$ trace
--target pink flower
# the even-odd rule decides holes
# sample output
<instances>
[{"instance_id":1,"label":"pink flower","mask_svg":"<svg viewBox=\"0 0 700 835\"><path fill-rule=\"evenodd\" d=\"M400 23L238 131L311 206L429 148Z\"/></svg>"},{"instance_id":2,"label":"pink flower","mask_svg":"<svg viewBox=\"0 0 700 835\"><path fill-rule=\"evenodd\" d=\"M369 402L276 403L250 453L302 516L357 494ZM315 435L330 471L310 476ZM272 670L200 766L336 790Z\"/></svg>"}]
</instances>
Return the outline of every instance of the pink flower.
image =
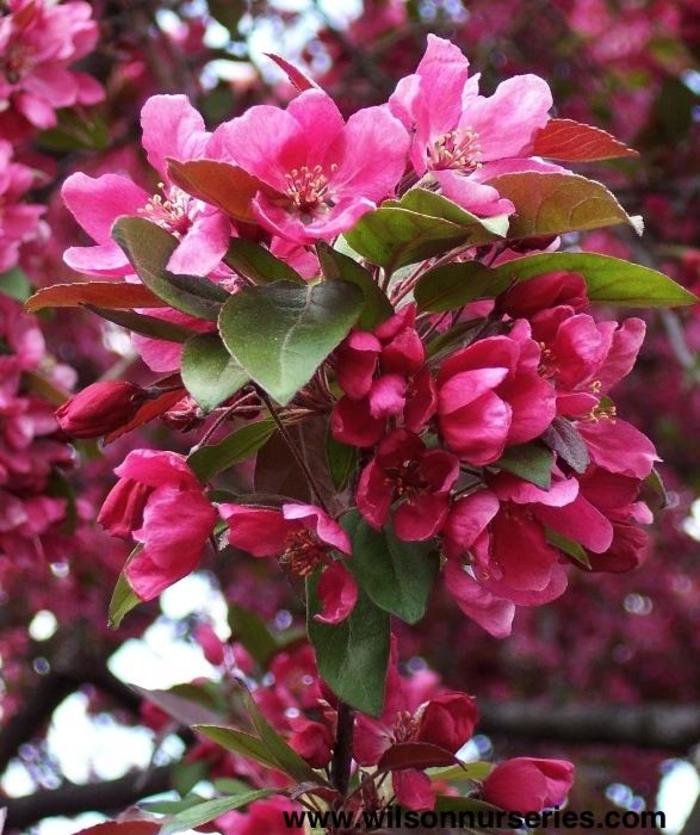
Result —
<instances>
[{"instance_id":1,"label":"pink flower","mask_svg":"<svg viewBox=\"0 0 700 835\"><path fill-rule=\"evenodd\" d=\"M584 278L580 274L560 271L544 274L515 284L505 292L499 300L499 308L514 318L522 317L529 318L535 314L553 307L567 305L577 312L588 306L587 286Z\"/></svg>"},{"instance_id":2,"label":"pink flower","mask_svg":"<svg viewBox=\"0 0 700 835\"><path fill-rule=\"evenodd\" d=\"M201 116L184 95L156 95L147 100L141 111L142 143L149 161L162 180L159 188L162 194L149 195L129 178L120 174L105 174L96 178L78 172L66 178L62 190L64 202L82 228L96 241L97 246L68 248L64 255L65 262L76 271L95 275L118 276L134 273L123 251L111 237L112 224L121 216L139 216L157 224L175 236L180 242L168 262L168 269L175 273L206 275L217 267L229 244L231 229L228 219L216 209L190 196L169 181L166 168L167 157L185 160L203 156L210 138Z\"/></svg>"},{"instance_id":3,"label":"pink flower","mask_svg":"<svg viewBox=\"0 0 700 835\"><path fill-rule=\"evenodd\" d=\"M561 760L520 757L499 763L484 781L482 795L484 800L508 811L524 812L539 811L562 804L571 788L574 777L574 767L572 763Z\"/></svg>"},{"instance_id":4,"label":"pink flower","mask_svg":"<svg viewBox=\"0 0 700 835\"><path fill-rule=\"evenodd\" d=\"M56 412L56 416L61 429L69 435L78 438L94 438L108 433L129 422L146 399L147 394L141 387L125 381L105 381L92 384L62 404Z\"/></svg>"},{"instance_id":5,"label":"pink flower","mask_svg":"<svg viewBox=\"0 0 700 835\"><path fill-rule=\"evenodd\" d=\"M313 505L286 502L280 510L231 504L220 504L219 509L229 528L229 544L259 557L276 556L295 576L306 577L322 566L317 592L322 605L322 612L314 616L316 620L326 623L339 623L347 617L355 606L358 592L355 580L340 560L334 560L330 553L335 550L346 556L351 555L351 544L347 533L321 509Z\"/></svg>"},{"instance_id":6,"label":"pink flower","mask_svg":"<svg viewBox=\"0 0 700 835\"><path fill-rule=\"evenodd\" d=\"M220 666L224 663L225 653L225 646L210 624L206 623L201 623L196 626L194 633L194 639L201 647L208 662L215 666Z\"/></svg>"},{"instance_id":7,"label":"pink flower","mask_svg":"<svg viewBox=\"0 0 700 835\"><path fill-rule=\"evenodd\" d=\"M140 449L132 451L115 471L120 478L105 500L98 518L99 523L113 535L126 538L132 536L142 547L127 564L125 571L130 585L142 600L150 600L173 583L195 570L200 561L205 544L216 522L216 512L205 496L202 486L182 456L174 452Z\"/></svg>"},{"instance_id":8,"label":"pink flower","mask_svg":"<svg viewBox=\"0 0 700 835\"><path fill-rule=\"evenodd\" d=\"M24 203L20 200L33 184L34 174L28 166L12 161L12 146L6 140L0 140L0 273L13 267L17 263L20 245L35 236L40 218L45 210L42 206ZM4 19L0 16L0 28Z\"/></svg>"},{"instance_id":9,"label":"pink flower","mask_svg":"<svg viewBox=\"0 0 700 835\"><path fill-rule=\"evenodd\" d=\"M286 835L291 832L303 833L303 827L290 825L286 822L284 813L300 812L302 808L285 797L279 795L252 803L246 813L241 813L236 811L227 813L215 820L216 828L226 835Z\"/></svg>"},{"instance_id":10,"label":"pink flower","mask_svg":"<svg viewBox=\"0 0 700 835\"><path fill-rule=\"evenodd\" d=\"M373 528L380 529L388 519L391 505L397 499L400 503L393 517L394 530L399 538L410 541L429 539L437 533L447 517L450 490L459 476L459 460L444 450L428 450L419 436L399 428L382 440L374 457L360 474L356 498L358 509Z\"/></svg>"},{"instance_id":11,"label":"pink flower","mask_svg":"<svg viewBox=\"0 0 700 835\"><path fill-rule=\"evenodd\" d=\"M454 755L471 737L478 719L476 704L471 697L463 693L446 690L437 692L431 677L427 691L420 677L403 679L396 668L396 652L394 647L387 677L385 708L380 719L374 719L364 714L357 714L352 755L360 766L372 766L377 764L385 753L395 746L407 743L421 743L439 748ZM412 768L392 771L392 782L398 801L407 808L415 810L432 809L434 805L434 789L428 776L422 771Z\"/></svg>"},{"instance_id":12,"label":"pink flower","mask_svg":"<svg viewBox=\"0 0 700 835\"><path fill-rule=\"evenodd\" d=\"M391 109L413 133L410 156L416 174L421 177L428 172L437 180L446 196L476 214L489 216L514 211L513 203L500 198L496 189L485 183L501 174L524 171L557 171L561 168L528 158L527 148L535 132L547 123L552 102L551 92L545 81L534 75L515 76L500 84L492 97L478 95L479 75L469 78L469 62L455 45L434 35L428 35L427 49L415 73L401 80L390 100Z\"/></svg>"},{"instance_id":13,"label":"pink flower","mask_svg":"<svg viewBox=\"0 0 700 835\"><path fill-rule=\"evenodd\" d=\"M91 5L86 2L51 3L46 0L9 0L9 13L0 17L0 112L11 106L36 128L44 129L56 125L55 110L80 104L88 105L97 103L104 98L104 90L96 80L87 74L68 70L69 65L94 50L98 37L98 26L91 18L92 12Z\"/></svg>"},{"instance_id":14,"label":"pink flower","mask_svg":"<svg viewBox=\"0 0 700 835\"><path fill-rule=\"evenodd\" d=\"M483 339L455 353L443 362L438 375L438 418L440 431L448 447L467 462L480 466L492 463L500 457L507 445L520 444L538 437L549 425L555 416L555 393L551 385L539 376L540 348L532 338L526 320L518 320L508 336L497 336Z\"/></svg>"},{"instance_id":15,"label":"pink flower","mask_svg":"<svg viewBox=\"0 0 700 835\"><path fill-rule=\"evenodd\" d=\"M334 739L330 729L327 724L309 720L303 717L291 718L292 733L289 739L289 745L314 768L324 768L330 761Z\"/></svg>"},{"instance_id":16,"label":"pink flower","mask_svg":"<svg viewBox=\"0 0 700 835\"><path fill-rule=\"evenodd\" d=\"M374 332L353 331L338 348L336 371L339 386L346 395L335 405L331 418L331 427L337 440L355 446L364 447L374 445L384 435L387 418L402 416L406 428L413 432L420 432L435 411L436 401L435 385L429 372L425 367L425 348L414 326L416 311L415 305L408 304L376 328Z\"/></svg>"},{"instance_id":17,"label":"pink flower","mask_svg":"<svg viewBox=\"0 0 700 835\"><path fill-rule=\"evenodd\" d=\"M404 171L409 140L406 131L386 106L363 109L352 115L346 124L332 99L321 90L313 89L300 93L285 110L269 105L251 107L244 115L218 126L208 150L208 156L236 164L260 180L261 188L254 200L254 211L259 222L272 233L299 243L312 243L320 239L329 241L353 226L360 217L393 192Z\"/></svg>"}]
</instances>

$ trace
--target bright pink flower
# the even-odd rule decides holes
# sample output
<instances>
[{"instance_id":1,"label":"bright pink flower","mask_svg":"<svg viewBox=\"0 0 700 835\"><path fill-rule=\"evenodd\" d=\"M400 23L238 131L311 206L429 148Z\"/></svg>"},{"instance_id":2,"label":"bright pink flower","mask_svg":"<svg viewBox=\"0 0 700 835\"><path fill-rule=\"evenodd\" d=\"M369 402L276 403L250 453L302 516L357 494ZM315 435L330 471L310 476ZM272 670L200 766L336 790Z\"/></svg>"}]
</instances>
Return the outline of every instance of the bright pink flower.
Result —
<instances>
[{"instance_id":1,"label":"bright pink flower","mask_svg":"<svg viewBox=\"0 0 700 835\"><path fill-rule=\"evenodd\" d=\"M643 480L650 474L655 463L660 460L650 439L632 425L614 416L614 406L612 414L607 410L611 407L597 407L589 419L577 421L576 426L587 445L592 462L610 472Z\"/></svg>"},{"instance_id":2,"label":"bright pink flower","mask_svg":"<svg viewBox=\"0 0 700 835\"><path fill-rule=\"evenodd\" d=\"M521 812L540 811L547 808L561 805L570 791L574 777L574 766L569 761L521 757L505 761L497 765L484 782L482 793L484 800L506 810Z\"/></svg>"},{"instance_id":3,"label":"bright pink flower","mask_svg":"<svg viewBox=\"0 0 700 835\"><path fill-rule=\"evenodd\" d=\"M384 754L394 746L406 743L424 743L454 754L472 737L478 717L475 701L466 694L447 690L436 693L433 679L429 690L412 686L412 680L401 678L396 667L396 656L394 647L387 677L384 713L378 720L358 713L355 724L353 755L358 764L365 766L376 765ZM411 810L430 809L434 807L434 790L429 777L422 771L408 768L392 771L393 787L399 802Z\"/></svg>"},{"instance_id":4,"label":"bright pink flower","mask_svg":"<svg viewBox=\"0 0 700 835\"><path fill-rule=\"evenodd\" d=\"M448 447L464 460L481 467L499 459L507 445L520 444L538 437L549 425L555 416L555 393L550 384L539 376L540 348L531 338L526 320L519 320L508 336L497 336L483 339L455 353L443 362L438 375L438 416L440 431Z\"/></svg>"},{"instance_id":5,"label":"bright pink flower","mask_svg":"<svg viewBox=\"0 0 700 835\"><path fill-rule=\"evenodd\" d=\"M420 177L429 172L439 183L445 195L476 214L489 216L514 211L513 203L500 197L496 189L486 183L501 174L524 171L557 171L561 168L528 158L527 149L535 132L547 123L552 102L551 92L545 81L534 75L515 76L500 84L492 97L478 95L478 75L469 79L469 61L455 45L434 35L428 35L427 49L415 73L401 80L390 100L391 109L413 133L410 156L415 171Z\"/></svg>"},{"instance_id":6,"label":"bright pink flower","mask_svg":"<svg viewBox=\"0 0 700 835\"><path fill-rule=\"evenodd\" d=\"M320 239L329 241L353 226L360 217L393 192L404 171L409 140L406 131L386 106L363 109L352 115L346 124L332 99L321 90L313 89L300 93L285 110L269 105L251 107L244 115L219 126L214 134L207 156L237 164L262 183L254 201L254 211L260 223L272 233L299 243L312 243Z\"/></svg>"},{"instance_id":7,"label":"bright pink flower","mask_svg":"<svg viewBox=\"0 0 700 835\"><path fill-rule=\"evenodd\" d=\"M115 471L120 478L105 500L98 518L99 523L115 536L134 538L142 547L129 561L125 570L129 583L142 600L150 600L173 583L195 570L200 561L205 544L216 522L216 512L205 496L202 486L182 456L172 452L141 449L132 451Z\"/></svg>"},{"instance_id":8,"label":"bright pink flower","mask_svg":"<svg viewBox=\"0 0 700 835\"><path fill-rule=\"evenodd\" d=\"M96 80L87 74L68 70L70 65L93 50L98 40L98 26L91 18L93 8L86 2L51 3L46 0L9 0L8 13L0 17L0 112L11 106L36 128L44 129L56 125L56 109L82 104L88 105L97 103L104 98L104 90Z\"/></svg>"},{"instance_id":9,"label":"bright pink flower","mask_svg":"<svg viewBox=\"0 0 700 835\"><path fill-rule=\"evenodd\" d=\"M231 504L220 504L219 509L229 528L229 544L259 557L276 557L297 576L306 577L320 566L322 570L317 592L324 608L315 618L324 623L339 623L349 615L356 603L358 590L354 579L341 561L332 559L331 552L335 550L346 556L351 556L351 544L347 533L321 509L312 505L286 502L280 510Z\"/></svg>"},{"instance_id":10,"label":"bright pink flower","mask_svg":"<svg viewBox=\"0 0 700 835\"><path fill-rule=\"evenodd\" d=\"M55 414L61 429L69 435L78 438L94 438L108 433L129 422L146 399L147 394L141 387L125 381L102 381L90 385L61 405Z\"/></svg>"},{"instance_id":11,"label":"bright pink flower","mask_svg":"<svg viewBox=\"0 0 700 835\"><path fill-rule=\"evenodd\" d=\"M12 268L17 263L20 245L36 235L39 220L45 209L41 206L20 202L22 197L31 187L35 178L34 174L28 166L12 161L12 146L6 140L0 140L0 273ZM4 19L0 16L0 28Z\"/></svg>"},{"instance_id":12,"label":"bright pink flower","mask_svg":"<svg viewBox=\"0 0 700 835\"><path fill-rule=\"evenodd\" d=\"M435 385L429 372L425 367L425 348L414 326L416 311L415 304L408 304L376 328L374 332L353 331L340 346L337 352L336 372L339 386L346 395L335 405L330 425L337 440L359 447L371 446L380 440L385 431L387 418L402 415L406 428L412 432L420 432L435 411L436 402Z\"/></svg>"},{"instance_id":13,"label":"bright pink flower","mask_svg":"<svg viewBox=\"0 0 700 835\"><path fill-rule=\"evenodd\" d=\"M141 111L142 143L149 161L162 181L159 187L163 194L150 195L129 178L120 174L105 174L95 179L81 173L72 174L64 183L62 193L65 204L85 231L96 241L97 246L68 248L63 256L66 263L76 271L95 275L118 276L134 272L122 250L111 237L112 224L121 216L140 216L164 228L180 241L168 263L168 270L183 274L207 275L217 267L228 246L231 234L230 222L220 211L190 196L169 181L166 166L167 157L183 160L203 157L210 139L201 116L184 95L157 95L148 99Z\"/></svg>"},{"instance_id":14,"label":"bright pink flower","mask_svg":"<svg viewBox=\"0 0 700 835\"><path fill-rule=\"evenodd\" d=\"M396 500L400 503L393 517L394 530L399 538L410 541L429 539L439 531L448 513L450 490L459 476L459 460L444 450L428 450L418 436L400 428L384 438L380 444L376 454L360 474L356 497L358 509L373 528L380 529L388 519L391 505Z\"/></svg>"}]
</instances>

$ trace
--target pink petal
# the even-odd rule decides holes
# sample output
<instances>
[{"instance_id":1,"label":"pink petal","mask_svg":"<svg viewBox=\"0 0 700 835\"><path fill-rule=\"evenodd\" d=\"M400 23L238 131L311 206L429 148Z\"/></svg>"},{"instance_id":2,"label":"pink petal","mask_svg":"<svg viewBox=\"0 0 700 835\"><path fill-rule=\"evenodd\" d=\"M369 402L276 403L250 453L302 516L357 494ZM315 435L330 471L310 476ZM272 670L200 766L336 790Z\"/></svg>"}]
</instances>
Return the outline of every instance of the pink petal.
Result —
<instances>
[{"instance_id":1,"label":"pink petal","mask_svg":"<svg viewBox=\"0 0 700 835\"><path fill-rule=\"evenodd\" d=\"M493 393L488 392L469 405L439 419L440 430L448 447L462 459L479 466L483 466L494 462L502 455L510 425L512 412L510 406Z\"/></svg>"},{"instance_id":2,"label":"pink petal","mask_svg":"<svg viewBox=\"0 0 700 835\"><path fill-rule=\"evenodd\" d=\"M509 600L500 598L484 587L473 578L455 560L448 560L444 570L445 576L446 588L462 611L490 634L498 638L504 638L511 634L513 620L515 612L515 605Z\"/></svg>"},{"instance_id":3,"label":"pink petal","mask_svg":"<svg viewBox=\"0 0 700 835\"><path fill-rule=\"evenodd\" d=\"M314 615L314 619L322 623L337 624L346 619L354 608L357 601L358 593L357 585L353 577L340 561L334 561L323 570L317 588L318 596L323 608L320 613Z\"/></svg>"},{"instance_id":4,"label":"pink petal","mask_svg":"<svg viewBox=\"0 0 700 835\"><path fill-rule=\"evenodd\" d=\"M219 212L215 212L210 214L198 216L173 253L166 268L175 273L203 276L207 276L219 265L228 248L231 236L231 226L226 216Z\"/></svg>"},{"instance_id":5,"label":"pink petal","mask_svg":"<svg viewBox=\"0 0 700 835\"><path fill-rule=\"evenodd\" d=\"M481 217L490 217L503 214L512 214L515 209L514 204L506 198L501 198L498 192L494 187L480 183L475 180L456 171L449 170L433 171L433 175L438 182L445 197L455 202L471 213Z\"/></svg>"},{"instance_id":6,"label":"pink petal","mask_svg":"<svg viewBox=\"0 0 700 835\"><path fill-rule=\"evenodd\" d=\"M395 374L389 374L378 378L374 381L368 398L371 415L377 419L384 418L399 414L404 407L407 382L403 377Z\"/></svg>"},{"instance_id":7,"label":"pink petal","mask_svg":"<svg viewBox=\"0 0 700 835\"><path fill-rule=\"evenodd\" d=\"M433 809L435 804L435 795L430 777L422 771L407 769L405 770L392 772L392 782L397 801L405 808L417 811Z\"/></svg>"},{"instance_id":8,"label":"pink petal","mask_svg":"<svg viewBox=\"0 0 700 835\"><path fill-rule=\"evenodd\" d=\"M219 510L229 529L228 537L230 545L245 551L257 557L279 556L284 552L287 535L296 527L283 518L282 511L258 507L250 507L226 503L218 506Z\"/></svg>"},{"instance_id":9,"label":"pink petal","mask_svg":"<svg viewBox=\"0 0 700 835\"><path fill-rule=\"evenodd\" d=\"M434 536L441 528L447 516L449 504L448 496L444 494L438 494L422 493L411 500L403 502L397 510L394 516L394 529L398 538L405 541L425 541Z\"/></svg>"},{"instance_id":10,"label":"pink petal","mask_svg":"<svg viewBox=\"0 0 700 835\"><path fill-rule=\"evenodd\" d=\"M355 500L358 508L365 520L374 528L378 530L386 523L394 494L394 485L374 458L369 463L362 471L358 483Z\"/></svg>"},{"instance_id":11,"label":"pink petal","mask_svg":"<svg viewBox=\"0 0 700 835\"><path fill-rule=\"evenodd\" d=\"M197 159L202 157L208 140L210 136L205 129L204 120L185 95L155 95L148 99L141 110L142 144L147 153L149 163L164 179L166 175L166 158L170 157L179 160Z\"/></svg>"},{"instance_id":12,"label":"pink petal","mask_svg":"<svg viewBox=\"0 0 700 835\"><path fill-rule=\"evenodd\" d=\"M165 450L137 449L129 452L124 461L114 471L117 476L124 479L130 479L155 488L168 484L190 489L199 486L198 480L189 466L184 456L178 453Z\"/></svg>"},{"instance_id":13,"label":"pink petal","mask_svg":"<svg viewBox=\"0 0 700 835\"><path fill-rule=\"evenodd\" d=\"M572 503L560 508L538 507L536 511L537 518L544 524L595 553L603 553L610 547L613 537L613 526L606 517L580 494Z\"/></svg>"},{"instance_id":14,"label":"pink petal","mask_svg":"<svg viewBox=\"0 0 700 835\"><path fill-rule=\"evenodd\" d=\"M105 174L96 179L79 172L71 175L65 180L61 190L61 194L66 205L77 221L94 240L101 244L111 243L111 231L113 223L118 217L126 215L138 216L138 210L147 204L148 195L127 177L114 174Z\"/></svg>"},{"instance_id":15,"label":"pink petal","mask_svg":"<svg viewBox=\"0 0 700 835\"><path fill-rule=\"evenodd\" d=\"M659 460L654 445L643 433L627 422L617 419L607 420L603 419L597 422L578 422L576 425L587 444L593 462L610 472L641 479L645 478L650 474L655 462Z\"/></svg>"},{"instance_id":16,"label":"pink petal","mask_svg":"<svg viewBox=\"0 0 700 835\"><path fill-rule=\"evenodd\" d=\"M343 528L324 511L315 505L298 503L285 503L282 507L282 512L285 520L292 520L304 522L307 527L315 532L320 540L346 555L350 555L352 551L350 540Z\"/></svg>"},{"instance_id":17,"label":"pink petal","mask_svg":"<svg viewBox=\"0 0 700 835\"><path fill-rule=\"evenodd\" d=\"M495 494L488 490L481 490L456 501L452 507L444 527L445 549L448 557L456 557L465 553L475 542L498 512L500 506L499 501Z\"/></svg>"}]
</instances>

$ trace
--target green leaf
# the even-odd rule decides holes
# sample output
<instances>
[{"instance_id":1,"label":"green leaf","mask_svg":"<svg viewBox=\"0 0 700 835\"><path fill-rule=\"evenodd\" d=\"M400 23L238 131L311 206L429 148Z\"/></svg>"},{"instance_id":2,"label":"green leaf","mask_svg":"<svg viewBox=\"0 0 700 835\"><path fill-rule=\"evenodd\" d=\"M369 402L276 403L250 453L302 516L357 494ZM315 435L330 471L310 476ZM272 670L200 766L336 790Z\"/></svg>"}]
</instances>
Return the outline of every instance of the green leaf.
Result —
<instances>
[{"instance_id":1,"label":"green leaf","mask_svg":"<svg viewBox=\"0 0 700 835\"><path fill-rule=\"evenodd\" d=\"M458 309L468 302L485 298L494 298L508 286L508 280L498 276L495 272L476 261L446 264L433 268L422 275L415 288L414 297L417 303L419 312L441 312Z\"/></svg>"},{"instance_id":2,"label":"green leaf","mask_svg":"<svg viewBox=\"0 0 700 835\"><path fill-rule=\"evenodd\" d=\"M156 224L139 217L122 217L116 221L112 229L112 236L124 252L142 281L160 298L176 309L202 319L216 321L222 304L230 296L224 289L207 279L197 276L177 275L167 270L167 264L178 244L178 240Z\"/></svg>"},{"instance_id":3,"label":"green leaf","mask_svg":"<svg viewBox=\"0 0 700 835\"><path fill-rule=\"evenodd\" d=\"M110 629L117 629L126 615L142 602L129 585L123 569L118 578L108 608L108 625ZM143 547L139 544L132 551L127 561L127 564Z\"/></svg>"},{"instance_id":4,"label":"green leaf","mask_svg":"<svg viewBox=\"0 0 700 835\"><path fill-rule=\"evenodd\" d=\"M291 282L279 281L263 286L245 288L231 297L221 311L219 326L224 343L231 354L258 384L282 405L286 405L311 378L318 367L347 334L361 312L363 301L362 292L356 287L344 281L327 281L302 287Z\"/></svg>"},{"instance_id":5,"label":"green leaf","mask_svg":"<svg viewBox=\"0 0 700 835\"><path fill-rule=\"evenodd\" d=\"M578 543L552 529L547 527L545 530L545 535L548 542L569 556L589 570L591 567L589 557L585 549Z\"/></svg>"},{"instance_id":6,"label":"green leaf","mask_svg":"<svg viewBox=\"0 0 700 835\"><path fill-rule=\"evenodd\" d=\"M256 731L280 770L300 783L307 782L314 783L325 782L298 753L293 750L287 743L267 721L254 701L250 694L247 690L244 697L244 703Z\"/></svg>"},{"instance_id":7,"label":"green leaf","mask_svg":"<svg viewBox=\"0 0 700 835\"><path fill-rule=\"evenodd\" d=\"M402 208L422 214L447 220L470 229L469 242L475 245L491 242L495 236L501 238L507 234L509 226L509 218L506 214L483 218L476 216L442 195L427 189L415 187L406 192L397 204ZM393 205L393 201L388 201L389 205Z\"/></svg>"},{"instance_id":8,"label":"green leaf","mask_svg":"<svg viewBox=\"0 0 700 835\"><path fill-rule=\"evenodd\" d=\"M20 302L25 302L31 294L31 285L25 273L17 267L0 274L0 293Z\"/></svg>"},{"instance_id":9,"label":"green leaf","mask_svg":"<svg viewBox=\"0 0 700 835\"><path fill-rule=\"evenodd\" d=\"M342 523L351 538L353 555L352 564L353 572L359 584L378 607L412 624L417 622L424 616L428 600L438 570L438 559L432 542L405 542L397 538L389 525L381 531L374 531L356 509L343 516Z\"/></svg>"},{"instance_id":10,"label":"green leaf","mask_svg":"<svg viewBox=\"0 0 700 835\"><path fill-rule=\"evenodd\" d=\"M277 769L277 763L265 744L261 739L249 733L233 728L224 726L207 724L194 724L193 730L211 740L227 750L253 760L267 767Z\"/></svg>"},{"instance_id":11,"label":"green leaf","mask_svg":"<svg viewBox=\"0 0 700 835\"><path fill-rule=\"evenodd\" d=\"M609 256L591 253L557 252L533 255L511 261L495 269L494 272L498 278L506 281L522 281L551 272L564 270L581 274L586 282L589 297L592 301L630 306L663 307L698 303L697 297L665 275L647 267Z\"/></svg>"},{"instance_id":12,"label":"green leaf","mask_svg":"<svg viewBox=\"0 0 700 835\"><path fill-rule=\"evenodd\" d=\"M186 809L188 809L207 801L207 799L199 795L192 794L179 800L166 800L140 803L138 808L151 814L173 815Z\"/></svg>"},{"instance_id":13,"label":"green leaf","mask_svg":"<svg viewBox=\"0 0 700 835\"><path fill-rule=\"evenodd\" d=\"M282 280L305 284L304 279L290 266L276 257L268 250L258 244L243 238L236 238L231 241L228 251L223 259L226 264L241 275L245 276L257 284L262 284Z\"/></svg>"},{"instance_id":14,"label":"green leaf","mask_svg":"<svg viewBox=\"0 0 700 835\"><path fill-rule=\"evenodd\" d=\"M641 234L640 221L628 215L611 192L600 183L575 174L565 173L528 173L504 174L488 182L490 186L496 188L502 198L511 200L515 207L515 213L511 217L507 240L516 240L531 237L557 235L573 231L584 231L628 222Z\"/></svg>"},{"instance_id":15,"label":"green leaf","mask_svg":"<svg viewBox=\"0 0 700 835\"><path fill-rule=\"evenodd\" d=\"M235 603L230 603L228 613L228 621L233 639L238 640L258 663L264 668L269 660L278 649L277 642L262 618L253 611L242 607Z\"/></svg>"},{"instance_id":16,"label":"green leaf","mask_svg":"<svg viewBox=\"0 0 700 835\"><path fill-rule=\"evenodd\" d=\"M505 450L504 454L493 466L506 471L532 483L545 490L549 490L551 483L551 472L554 462L553 452L539 443L535 442L509 447Z\"/></svg>"},{"instance_id":17,"label":"green leaf","mask_svg":"<svg viewBox=\"0 0 700 835\"><path fill-rule=\"evenodd\" d=\"M494 763L483 761L478 761L440 768L433 768L427 770L431 780L442 781L479 780L485 779L494 768Z\"/></svg>"},{"instance_id":18,"label":"green leaf","mask_svg":"<svg viewBox=\"0 0 700 835\"><path fill-rule=\"evenodd\" d=\"M156 339L173 342L185 342L195 333L186 327L155 317L136 313L130 310L114 310L97 307L89 304L82 305L102 318L129 330Z\"/></svg>"},{"instance_id":19,"label":"green leaf","mask_svg":"<svg viewBox=\"0 0 700 835\"><path fill-rule=\"evenodd\" d=\"M132 686L142 697L158 707L180 724L187 726L199 723L213 723L223 721L222 704L216 705L214 694L206 690L203 685L191 684L177 685L167 690L150 690L133 685ZM227 705L223 705L225 711Z\"/></svg>"},{"instance_id":20,"label":"green leaf","mask_svg":"<svg viewBox=\"0 0 700 835\"><path fill-rule=\"evenodd\" d=\"M334 249L324 242L318 242L317 250L324 275L330 279L340 279L358 286L364 295L364 306L357 323L358 328L371 330L391 316L394 310L386 295L380 288L371 273L350 257Z\"/></svg>"},{"instance_id":21,"label":"green leaf","mask_svg":"<svg viewBox=\"0 0 700 835\"><path fill-rule=\"evenodd\" d=\"M200 760L195 760L191 762L183 761L178 762L173 768L171 774L171 782L174 789L182 796L186 795L203 779L208 775L208 764ZM191 805L184 808L190 808Z\"/></svg>"},{"instance_id":22,"label":"green leaf","mask_svg":"<svg viewBox=\"0 0 700 835\"><path fill-rule=\"evenodd\" d=\"M189 339L184 348L181 365L182 380L187 389L204 411L208 413L230 397L249 381L249 377L225 348L218 334L207 333L197 335Z\"/></svg>"},{"instance_id":23,"label":"green leaf","mask_svg":"<svg viewBox=\"0 0 700 835\"><path fill-rule=\"evenodd\" d=\"M356 448L337 441L329 430L326 441L326 451L331 479L336 490L341 491L345 489L349 483L353 473L357 465L358 454Z\"/></svg>"},{"instance_id":24,"label":"green leaf","mask_svg":"<svg viewBox=\"0 0 700 835\"><path fill-rule=\"evenodd\" d=\"M317 575L309 579L307 587L308 599L308 614L307 627L310 639L314 647L320 674L338 697L357 709L374 716L379 716L383 708L386 673L389 659L390 637L390 616L375 605L361 588L356 606L350 616L342 624L332 625L317 622L313 617L320 609L316 591L318 580Z\"/></svg>"},{"instance_id":25,"label":"green leaf","mask_svg":"<svg viewBox=\"0 0 700 835\"><path fill-rule=\"evenodd\" d=\"M364 215L344 237L353 249L368 260L383 267L388 275L403 266L448 252L466 241L469 235L464 227L450 221L417 213L395 206L384 206Z\"/></svg>"},{"instance_id":26,"label":"green leaf","mask_svg":"<svg viewBox=\"0 0 700 835\"><path fill-rule=\"evenodd\" d=\"M256 453L267 441L275 431L275 425L271 418L246 425L218 443L201 447L191 452L188 458L188 464L202 482L206 482L219 473L238 463L243 462Z\"/></svg>"},{"instance_id":27,"label":"green leaf","mask_svg":"<svg viewBox=\"0 0 700 835\"><path fill-rule=\"evenodd\" d=\"M185 831L209 822L226 813L249 805L254 802L275 794L279 790L271 789L262 789L235 796L210 800L176 814L173 818L160 829L160 835L171 835L175 833Z\"/></svg>"},{"instance_id":28,"label":"green leaf","mask_svg":"<svg viewBox=\"0 0 700 835\"><path fill-rule=\"evenodd\" d=\"M671 505L671 500L663 479L657 468L654 467L643 483L655 493L659 499L659 509L665 509Z\"/></svg>"}]
</instances>

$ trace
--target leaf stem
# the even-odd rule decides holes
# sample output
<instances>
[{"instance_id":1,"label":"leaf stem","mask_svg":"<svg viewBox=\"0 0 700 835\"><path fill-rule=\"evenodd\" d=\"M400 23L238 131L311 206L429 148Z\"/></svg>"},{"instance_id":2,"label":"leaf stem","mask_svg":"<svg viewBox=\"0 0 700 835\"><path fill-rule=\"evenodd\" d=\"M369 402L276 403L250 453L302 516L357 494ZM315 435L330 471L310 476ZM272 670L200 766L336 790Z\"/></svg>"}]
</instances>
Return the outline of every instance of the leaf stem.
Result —
<instances>
[{"instance_id":1,"label":"leaf stem","mask_svg":"<svg viewBox=\"0 0 700 835\"><path fill-rule=\"evenodd\" d=\"M339 701L338 705L336 738L331 768L331 778L333 784L344 799L347 793L350 779L353 747L354 711L346 702Z\"/></svg>"}]
</instances>

